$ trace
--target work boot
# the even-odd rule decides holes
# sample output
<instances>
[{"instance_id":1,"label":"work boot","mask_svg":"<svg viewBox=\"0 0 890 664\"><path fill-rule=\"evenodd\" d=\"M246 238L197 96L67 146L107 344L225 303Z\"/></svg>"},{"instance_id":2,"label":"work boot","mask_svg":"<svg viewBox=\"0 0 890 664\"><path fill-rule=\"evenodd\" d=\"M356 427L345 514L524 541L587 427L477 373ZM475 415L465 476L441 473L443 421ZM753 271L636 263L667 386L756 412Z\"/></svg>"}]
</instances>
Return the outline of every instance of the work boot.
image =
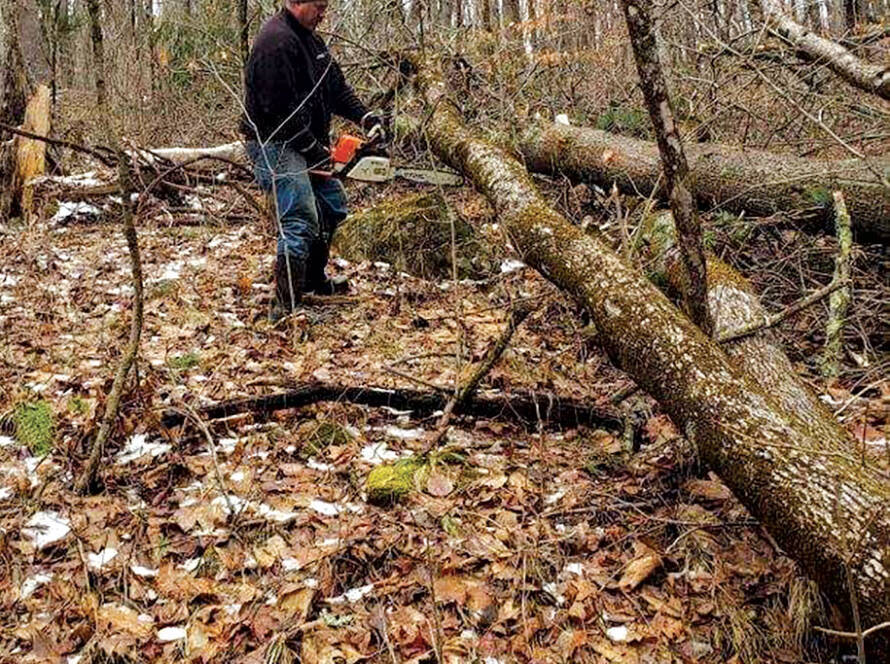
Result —
<instances>
[{"instance_id":1,"label":"work boot","mask_svg":"<svg viewBox=\"0 0 890 664\"><path fill-rule=\"evenodd\" d=\"M269 319L275 322L292 312L295 306L301 304L305 280L305 273L306 267L303 261L293 258L286 260L284 255L277 255L275 266L275 293L270 310Z\"/></svg>"},{"instance_id":2,"label":"work boot","mask_svg":"<svg viewBox=\"0 0 890 664\"><path fill-rule=\"evenodd\" d=\"M311 292L322 296L340 294L349 292L349 283L346 277L341 276L330 278L326 275L325 270L329 256L329 246L322 240L318 240L312 244L312 250L306 268L306 275L305 292Z\"/></svg>"}]
</instances>

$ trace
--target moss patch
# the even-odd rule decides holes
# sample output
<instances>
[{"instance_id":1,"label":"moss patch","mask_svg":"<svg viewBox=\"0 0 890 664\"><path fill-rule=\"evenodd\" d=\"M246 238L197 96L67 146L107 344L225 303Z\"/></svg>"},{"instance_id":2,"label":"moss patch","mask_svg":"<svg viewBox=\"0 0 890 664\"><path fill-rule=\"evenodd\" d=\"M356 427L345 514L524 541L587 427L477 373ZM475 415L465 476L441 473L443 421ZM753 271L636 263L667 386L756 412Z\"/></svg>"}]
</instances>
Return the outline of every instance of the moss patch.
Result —
<instances>
[{"instance_id":1,"label":"moss patch","mask_svg":"<svg viewBox=\"0 0 890 664\"><path fill-rule=\"evenodd\" d=\"M368 501L373 504L384 506L392 505L407 495L415 489L418 473L424 469L424 464L416 458L407 458L394 463L377 466L368 476L365 485Z\"/></svg>"},{"instance_id":2,"label":"moss patch","mask_svg":"<svg viewBox=\"0 0 890 664\"><path fill-rule=\"evenodd\" d=\"M16 407L12 417L15 427L15 436L18 441L28 447L36 456L43 456L51 452L55 431L55 418L48 402L41 400L34 402L23 402Z\"/></svg>"},{"instance_id":3,"label":"moss patch","mask_svg":"<svg viewBox=\"0 0 890 664\"><path fill-rule=\"evenodd\" d=\"M352 436L346 428L336 422L324 420L319 422L309 422L301 426L299 432L303 438L301 453L305 458L316 456L332 445L345 445L351 441Z\"/></svg>"},{"instance_id":4,"label":"moss patch","mask_svg":"<svg viewBox=\"0 0 890 664\"><path fill-rule=\"evenodd\" d=\"M455 215L449 215L446 202L438 192L399 196L351 216L339 227L335 240L336 249L346 258L354 261L365 260L387 262L399 270L426 279L441 279L451 275L452 216L454 221L457 250L458 274L460 278L478 278L490 274L494 268L493 250L477 236L469 225Z\"/></svg>"}]
</instances>

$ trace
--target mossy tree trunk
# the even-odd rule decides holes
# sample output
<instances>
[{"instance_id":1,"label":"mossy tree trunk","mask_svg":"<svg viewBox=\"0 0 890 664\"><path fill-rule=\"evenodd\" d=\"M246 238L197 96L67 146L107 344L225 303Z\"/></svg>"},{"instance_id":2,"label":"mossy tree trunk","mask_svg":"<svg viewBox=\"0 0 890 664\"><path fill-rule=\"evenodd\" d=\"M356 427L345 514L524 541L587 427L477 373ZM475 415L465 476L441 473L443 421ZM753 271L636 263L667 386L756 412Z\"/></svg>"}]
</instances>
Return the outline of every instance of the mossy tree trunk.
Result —
<instances>
[{"instance_id":1,"label":"mossy tree trunk","mask_svg":"<svg viewBox=\"0 0 890 664\"><path fill-rule=\"evenodd\" d=\"M721 208L754 216L766 216L779 212L800 212L802 217L825 223L832 219L832 190L842 191L848 202L855 237L862 242L890 243L890 191L866 163L857 159L822 161L716 144L688 144L686 148L697 203L701 209ZM544 173L561 173L573 180L596 183L607 189L614 183L625 193L647 196L654 194L665 201L667 192L659 178L661 168L656 144L590 128L552 124L530 130L522 139L521 150L529 170ZM870 164L881 173L890 169L890 158L873 159Z\"/></svg>"},{"instance_id":2,"label":"mossy tree trunk","mask_svg":"<svg viewBox=\"0 0 890 664\"><path fill-rule=\"evenodd\" d=\"M798 50L803 57L826 66L849 83L860 89L890 100L890 67L878 64L872 64L859 58L842 45L818 35L806 27L798 23L786 14L782 3L777 0L760 0L769 27Z\"/></svg>"},{"instance_id":3,"label":"mossy tree trunk","mask_svg":"<svg viewBox=\"0 0 890 664\"><path fill-rule=\"evenodd\" d=\"M708 335L712 333L713 325L708 307L706 269L701 226L691 191L691 180L685 154L676 124L666 81L660 61L654 23L650 14L649 3L645 0L621 0L640 79L640 84L655 132L670 204L678 230L678 238L688 286L682 290L684 303L694 322Z\"/></svg>"},{"instance_id":4,"label":"mossy tree trunk","mask_svg":"<svg viewBox=\"0 0 890 664\"><path fill-rule=\"evenodd\" d=\"M849 569L865 626L890 620L890 484L880 474L851 458L852 440L839 426L829 432L797 415L731 359L684 316L645 277L627 265L599 238L586 234L554 211L539 194L525 168L506 152L479 138L464 125L448 95L440 70L425 62L416 80L431 110L428 133L433 148L444 161L467 174L492 203L506 231L526 262L583 303L593 318L602 343L614 363L629 373L641 387L658 400L712 468L784 548L841 608L849 609L851 592L845 581ZM885 651L873 636L870 651L876 663Z\"/></svg>"}]
</instances>

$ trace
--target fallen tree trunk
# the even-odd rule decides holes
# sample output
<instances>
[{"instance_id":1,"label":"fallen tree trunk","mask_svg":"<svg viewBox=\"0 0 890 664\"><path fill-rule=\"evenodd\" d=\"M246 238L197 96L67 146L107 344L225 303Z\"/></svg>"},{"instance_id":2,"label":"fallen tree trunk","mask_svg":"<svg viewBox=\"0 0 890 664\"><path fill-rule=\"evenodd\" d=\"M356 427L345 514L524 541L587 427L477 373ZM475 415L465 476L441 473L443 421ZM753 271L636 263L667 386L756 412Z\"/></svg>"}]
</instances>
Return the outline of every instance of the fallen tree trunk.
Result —
<instances>
[{"instance_id":1,"label":"fallen tree trunk","mask_svg":"<svg viewBox=\"0 0 890 664\"><path fill-rule=\"evenodd\" d=\"M760 0L769 27L794 47L806 59L823 64L848 82L860 89L890 100L890 68L866 62L856 56L841 44L819 36L787 15L781 3L776 0Z\"/></svg>"},{"instance_id":2,"label":"fallen tree trunk","mask_svg":"<svg viewBox=\"0 0 890 664\"><path fill-rule=\"evenodd\" d=\"M602 344L615 364L628 372L643 389L656 398L709 465L782 546L839 606L851 614L851 595L855 597L866 626L890 620L890 485L876 470L862 466L849 453L854 441L838 427L831 433L788 411L751 376L733 363L722 350L689 321L652 284L622 261L602 240L585 233L554 211L539 194L526 170L509 154L472 134L449 101L441 73L428 65L418 73L418 84L431 110L426 131L434 151L448 164L468 175L494 206L501 223L525 261L576 298L590 311ZM876 637L870 643L873 661L879 661L887 646ZM851 590L845 582L848 571L855 585Z\"/></svg>"},{"instance_id":3,"label":"fallen tree trunk","mask_svg":"<svg viewBox=\"0 0 890 664\"><path fill-rule=\"evenodd\" d=\"M686 150L698 205L704 209L721 208L754 216L766 216L779 212L806 211L811 219L826 224L831 220L833 190L843 191L849 207L855 236L862 242L890 243L890 191L864 161L856 159L821 161L715 144L688 144ZM665 201L667 194L660 179L659 155L655 144L594 129L552 124L530 130L523 137L520 148L529 170L542 173L563 174L573 180L596 183L607 189L614 183L624 192L644 196L654 195ZM871 161L881 173L890 168L890 158Z\"/></svg>"},{"instance_id":4,"label":"fallen tree trunk","mask_svg":"<svg viewBox=\"0 0 890 664\"><path fill-rule=\"evenodd\" d=\"M782 410L821 431L821 436L840 439L847 435L831 412L796 374L790 361L778 342L772 329L765 328L742 338L720 344L734 365L741 369L762 386L768 386L770 396L777 401ZM763 323L769 316L750 282L733 268L713 255L707 255L709 304L714 318L716 338ZM670 212L666 211L650 218L643 227L642 240L649 246L645 252L649 276L655 283L665 285L662 289L671 299L678 299L683 287L683 267L676 245L674 223Z\"/></svg>"},{"instance_id":5,"label":"fallen tree trunk","mask_svg":"<svg viewBox=\"0 0 890 664\"><path fill-rule=\"evenodd\" d=\"M451 399L450 394L404 389L390 389L375 387L355 387L325 384L306 384L285 392L227 401L200 409L197 413L204 419L218 419L248 412L261 416L267 416L276 411L304 406L324 401L336 401L413 411L419 415L428 415L444 409ZM584 425L619 431L625 425L621 415L610 408L597 406L590 403L547 393L538 394L525 392L496 395L478 395L455 407L456 414L490 418L504 418L513 419L536 426L539 422L569 427ZM179 426L187 417L182 413L171 410L163 414L161 424L166 427Z\"/></svg>"}]
</instances>

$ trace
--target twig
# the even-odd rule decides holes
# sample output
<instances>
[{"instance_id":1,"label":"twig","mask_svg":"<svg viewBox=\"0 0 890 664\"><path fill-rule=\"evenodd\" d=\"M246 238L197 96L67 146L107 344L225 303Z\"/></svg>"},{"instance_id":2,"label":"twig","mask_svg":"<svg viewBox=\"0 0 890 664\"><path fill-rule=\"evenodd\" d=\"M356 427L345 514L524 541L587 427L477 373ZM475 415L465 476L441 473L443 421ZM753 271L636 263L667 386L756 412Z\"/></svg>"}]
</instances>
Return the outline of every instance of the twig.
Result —
<instances>
[{"instance_id":1,"label":"twig","mask_svg":"<svg viewBox=\"0 0 890 664\"><path fill-rule=\"evenodd\" d=\"M444 437L449 423L455 409L459 409L473 396L482 380L491 370L503 354L516 330L529 315L534 311L534 307L526 303L520 305L511 312L506 326L501 335L488 350L485 357L467 381L449 401L444 410L437 424L436 432L426 447L426 451L438 446Z\"/></svg>"},{"instance_id":2,"label":"twig","mask_svg":"<svg viewBox=\"0 0 890 664\"><path fill-rule=\"evenodd\" d=\"M187 415L197 426L207 441L211 454L212 461L219 486L227 506L232 528L236 527L238 514L236 512L232 503L218 463L216 448L213 438L206 424L197 412L187 404L182 403L181 406L183 410Z\"/></svg>"},{"instance_id":3,"label":"twig","mask_svg":"<svg viewBox=\"0 0 890 664\"><path fill-rule=\"evenodd\" d=\"M4 123L0 123L0 130L34 140L40 141L48 144L69 149L86 154L90 155L98 159L107 166L113 166L116 161L116 157L104 154L100 150L114 154L111 149L103 146L92 148L61 139L56 139L26 131L19 128Z\"/></svg>"},{"instance_id":4,"label":"twig","mask_svg":"<svg viewBox=\"0 0 890 664\"><path fill-rule=\"evenodd\" d=\"M821 365L822 376L835 378L839 373L840 358L842 350L842 333L851 298L850 279L852 236L850 215L842 192L837 190L833 194L834 202L836 233L838 246L832 283L842 283L845 287L830 294L829 317L826 329L826 338Z\"/></svg>"},{"instance_id":5,"label":"twig","mask_svg":"<svg viewBox=\"0 0 890 664\"><path fill-rule=\"evenodd\" d=\"M130 193L132 189L130 165L129 161L119 152L118 157L118 165L120 185L123 207L124 234L126 238L129 251L134 292L134 302L130 330L129 341L116 372L99 431L91 446L89 457L85 467L74 487L78 493L86 493L94 482L104 449L117 415L126 380L135 361L140 341L143 321L143 283L141 261Z\"/></svg>"},{"instance_id":6,"label":"twig","mask_svg":"<svg viewBox=\"0 0 890 664\"><path fill-rule=\"evenodd\" d=\"M845 286L847 282L843 281L832 282L808 295L782 311L766 317L763 321L751 323L736 330L725 333L718 339L719 343L725 343L749 336L762 330L774 327L790 316L814 304L839 289Z\"/></svg>"},{"instance_id":7,"label":"twig","mask_svg":"<svg viewBox=\"0 0 890 664\"><path fill-rule=\"evenodd\" d=\"M835 630L818 626L813 626L813 629L822 633L842 638L855 639L859 639L860 635L864 639L873 634L884 629L890 628L890 620L873 626L860 632L851 632Z\"/></svg>"}]
</instances>

